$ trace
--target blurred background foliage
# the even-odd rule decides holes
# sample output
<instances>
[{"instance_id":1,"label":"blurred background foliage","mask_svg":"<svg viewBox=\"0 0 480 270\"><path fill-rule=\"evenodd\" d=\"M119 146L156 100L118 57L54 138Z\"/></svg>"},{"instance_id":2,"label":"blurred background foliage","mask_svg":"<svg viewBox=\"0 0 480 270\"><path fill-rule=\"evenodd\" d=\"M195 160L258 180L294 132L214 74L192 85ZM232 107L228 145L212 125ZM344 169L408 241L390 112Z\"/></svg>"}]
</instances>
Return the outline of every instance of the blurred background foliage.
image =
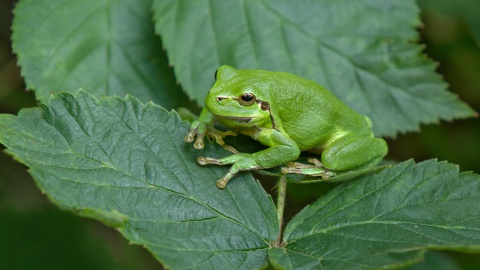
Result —
<instances>
[{"instance_id":1,"label":"blurred background foliage","mask_svg":"<svg viewBox=\"0 0 480 270\"><path fill-rule=\"evenodd\" d=\"M0 269L160 269L159 265L152 256L141 247L131 245L116 231L95 221L81 218L65 212L52 205L40 192L27 172L27 168L16 162L9 156L0 154ZM477 13L480 9L480 0L419 0L424 25L420 30L422 43L426 45L425 53L439 63L438 70L450 85L450 90L454 92L476 110L480 112L480 17ZM406 134L387 140L390 148L389 158L399 160L413 158L417 161L434 158L451 162L459 165L461 171L473 171L480 174L480 119L476 118L435 125L423 126L421 132ZM0 113L16 114L21 108L36 106L34 94L25 90L25 86L14 56L11 51L10 30L14 0L1 0L0 5ZM430 252L423 264L416 265L411 269L480 269L480 256L449 252L449 253ZM310 185L289 186L289 200L288 205L290 216L299 211L305 204L311 202L327 189L325 185L314 187Z\"/></svg>"}]
</instances>

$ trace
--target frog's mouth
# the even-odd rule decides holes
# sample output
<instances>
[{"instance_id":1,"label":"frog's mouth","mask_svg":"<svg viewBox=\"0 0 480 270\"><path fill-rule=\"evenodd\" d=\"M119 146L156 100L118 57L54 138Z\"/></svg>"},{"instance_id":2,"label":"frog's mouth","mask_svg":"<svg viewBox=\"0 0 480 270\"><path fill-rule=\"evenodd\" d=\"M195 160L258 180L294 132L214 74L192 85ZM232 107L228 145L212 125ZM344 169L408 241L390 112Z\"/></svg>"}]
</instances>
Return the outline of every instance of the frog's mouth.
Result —
<instances>
[{"instance_id":1,"label":"frog's mouth","mask_svg":"<svg viewBox=\"0 0 480 270\"><path fill-rule=\"evenodd\" d=\"M240 123L249 123L254 117L240 117L230 116L226 116L218 115L214 114L216 117L226 119L232 120L236 121Z\"/></svg>"}]
</instances>

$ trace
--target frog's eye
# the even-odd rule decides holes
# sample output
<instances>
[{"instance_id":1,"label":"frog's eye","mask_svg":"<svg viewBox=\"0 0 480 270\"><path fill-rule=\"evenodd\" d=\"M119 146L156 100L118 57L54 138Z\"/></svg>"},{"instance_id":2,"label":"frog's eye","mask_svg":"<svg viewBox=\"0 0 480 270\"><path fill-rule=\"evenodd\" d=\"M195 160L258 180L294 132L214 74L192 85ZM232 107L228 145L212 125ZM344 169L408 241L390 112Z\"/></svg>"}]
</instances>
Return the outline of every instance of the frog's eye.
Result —
<instances>
[{"instance_id":1,"label":"frog's eye","mask_svg":"<svg viewBox=\"0 0 480 270\"><path fill-rule=\"evenodd\" d=\"M256 102L256 98L254 94L252 93L244 93L239 96L238 100L240 104L245 106L249 106L255 103Z\"/></svg>"}]
</instances>

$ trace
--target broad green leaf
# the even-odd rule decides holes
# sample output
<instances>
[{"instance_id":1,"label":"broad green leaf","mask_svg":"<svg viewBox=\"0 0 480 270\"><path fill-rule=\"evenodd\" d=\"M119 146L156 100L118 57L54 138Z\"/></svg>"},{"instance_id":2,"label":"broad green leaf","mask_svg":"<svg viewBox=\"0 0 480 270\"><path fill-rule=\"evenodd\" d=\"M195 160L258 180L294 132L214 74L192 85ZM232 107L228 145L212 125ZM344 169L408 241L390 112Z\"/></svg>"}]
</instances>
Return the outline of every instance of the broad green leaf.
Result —
<instances>
[{"instance_id":1,"label":"broad green leaf","mask_svg":"<svg viewBox=\"0 0 480 270\"><path fill-rule=\"evenodd\" d=\"M68 91L74 94L80 87L96 95L114 95L123 96L128 92L143 101L151 100L167 108L175 108L184 96L180 88L176 85L172 70L167 65L167 60L159 37L155 35L151 19L151 0L141 1L118 0L114 1L100 0L21 0L16 7L13 28L13 48L17 55L20 66L28 88L35 90L37 98L45 103L52 91Z\"/></svg>"},{"instance_id":2,"label":"broad green leaf","mask_svg":"<svg viewBox=\"0 0 480 270\"><path fill-rule=\"evenodd\" d=\"M448 120L475 115L471 109L446 90L446 85L435 71L436 64L421 54L422 46L414 43L418 35L415 29L420 25L418 8L414 0L364 0L360 1L340 0L295 1L239 0L235 1L211 0L185 1L171 0L155 0L154 5L156 29L161 36L167 49L170 63L174 66L177 77L189 95L202 105L206 93L213 83L213 73L220 65L227 64L239 68L262 69L291 72L316 81L327 88L348 105L360 113L372 117L376 135L394 136L400 132L418 130L420 123L432 123L442 119Z\"/></svg>"},{"instance_id":3,"label":"broad green leaf","mask_svg":"<svg viewBox=\"0 0 480 270\"><path fill-rule=\"evenodd\" d=\"M123 235L133 243L145 246L168 268L183 269L195 268L204 269L247 269L260 267L267 262L267 252L270 244L278 235L278 225L274 204L259 183L246 173L236 176L224 191L216 188L215 183L226 171L228 167L214 166L200 167L195 160L199 155L212 156L220 153L229 154L220 147L207 144L204 151L195 150L191 144L186 144L183 139L189 128L188 124L180 121L178 115L170 113L151 103L144 105L134 98L104 97L98 100L84 91L79 91L76 97L64 92L52 95L48 104L39 108L22 110L18 116L0 115L0 141L16 159L28 166L39 187L57 205L85 216L92 217L118 229Z\"/></svg>"},{"instance_id":4,"label":"broad green leaf","mask_svg":"<svg viewBox=\"0 0 480 270\"><path fill-rule=\"evenodd\" d=\"M290 221L285 230L284 236L285 246L270 250L270 258L273 264L288 269L306 269L314 267L320 269L367 269L399 266L419 260L426 248L480 252L480 212L477 207L480 196L480 176L472 173L459 173L456 165L430 160L418 164L408 161L387 169L374 176L368 176L340 186L301 212Z\"/></svg>"}]
</instances>

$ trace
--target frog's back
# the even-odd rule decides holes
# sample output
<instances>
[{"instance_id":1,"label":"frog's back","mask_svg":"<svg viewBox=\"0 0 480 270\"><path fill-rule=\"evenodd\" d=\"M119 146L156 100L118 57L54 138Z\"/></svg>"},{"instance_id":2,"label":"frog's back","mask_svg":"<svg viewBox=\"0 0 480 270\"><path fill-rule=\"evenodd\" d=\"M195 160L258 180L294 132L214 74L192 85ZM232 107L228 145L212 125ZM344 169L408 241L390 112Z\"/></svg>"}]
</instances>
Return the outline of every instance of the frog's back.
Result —
<instances>
[{"instance_id":1,"label":"frog's back","mask_svg":"<svg viewBox=\"0 0 480 270\"><path fill-rule=\"evenodd\" d=\"M289 73L275 72L275 79L271 82L276 89L275 93L276 97L272 99L272 113L275 119L279 119L279 128L283 129L299 146L301 150L307 150L315 148L320 149L325 148L336 139L348 134L356 134L359 136L373 136L368 123L365 117L359 114L342 102L326 89L314 82Z\"/></svg>"}]
</instances>

